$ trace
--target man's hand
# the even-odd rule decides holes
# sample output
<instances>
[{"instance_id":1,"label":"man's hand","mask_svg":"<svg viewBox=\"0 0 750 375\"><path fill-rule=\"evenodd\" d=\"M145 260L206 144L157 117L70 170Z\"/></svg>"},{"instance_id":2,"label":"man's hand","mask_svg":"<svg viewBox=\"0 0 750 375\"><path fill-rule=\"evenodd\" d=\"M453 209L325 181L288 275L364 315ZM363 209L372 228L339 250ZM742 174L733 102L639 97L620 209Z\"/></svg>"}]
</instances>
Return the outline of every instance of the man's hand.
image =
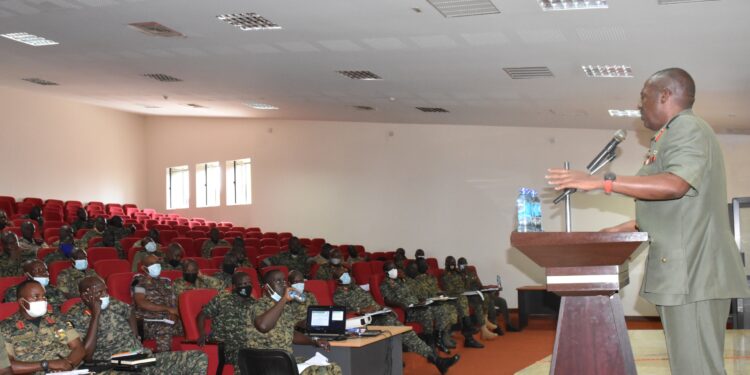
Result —
<instances>
[{"instance_id":1,"label":"man's hand","mask_svg":"<svg viewBox=\"0 0 750 375\"><path fill-rule=\"evenodd\" d=\"M559 169L548 169L548 174L544 177L548 180L548 184L553 185L555 190L560 190L569 188L573 188L585 191L595 190L603 188L603 179L599 177L589 175L588 173L582 171Z\"/></svg>"},{"instance_id":2,"label":"man's hand","mask_svg":"<svg viewBox=\"0 0 750 375\"><path fill-rule=\"evenodd\" d=\"M177 308L175 307L168 307L167 306L166 311L169 315L177 317L178 315L179 317L179 312Z\"/></svg>"},{"instance_id":3,"label":"man's hand","mask_svg":"<svg viewBox=\"0 0 750 375\"><path fill-rule=\"evenodd\" d=\"M636 222L633 220L626 222L616 226L601 229L600 231L603 232L635 232L639 230L636 227Z\"/></svg>"},{"instance_id":4,"label":"man's hand","mask_svg":"<svg viewBox=\"0 0 750 375\"><path fill-rule=\"evenodd\" d=\"M99 316L101 312L101 307L102 303L101 299L89 297L91 302L91 310L92 316Z\"/></svg>"},{"instance_id":5,"label":"man's hand","mask_svg":"<svg viewBox=\"0 0 750 375\"><path fill-rule=\"evenodd\" d=\"M48 367L50 371L69 371L73 369L73 368L70 363L66 360L62 359L56 359L58 360L54 360L48 361Z\"/></svg>"},{"instance_id":6,"label":"man's hand","mask_svg":"<svg viewBox=\"0 0 750 375\"><path fill-rule=\"evenodd\" d=\"M318 340L313 340L316 347L324 349L327 352L331 351L330 350L330 343L326 340L320 339Z\"/></svg>"}]
</instances>

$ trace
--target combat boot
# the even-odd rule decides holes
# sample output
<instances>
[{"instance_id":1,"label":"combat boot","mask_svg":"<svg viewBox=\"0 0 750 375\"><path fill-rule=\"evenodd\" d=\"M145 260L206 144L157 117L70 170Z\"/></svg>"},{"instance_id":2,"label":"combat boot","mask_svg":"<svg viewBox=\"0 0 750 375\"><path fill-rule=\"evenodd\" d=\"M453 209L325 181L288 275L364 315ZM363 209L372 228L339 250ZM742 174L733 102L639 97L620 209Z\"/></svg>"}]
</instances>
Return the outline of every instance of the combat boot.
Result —
<instances>
[{"instance_id":1,"label":"combat boot","mask_svg":"<svg viewBox=\"0 0 750 375\"><path fill-rule=\"evenodd\" d=\"M484 348L484 345L480 343L474 339L473 334L469 328L471 327L471 321L469 317L463 317L464 330L462 333L464 337L464 348Z\"/></svg>"},{"instance_id":2,"label":"combat boot","mask_svg":"<svg viewBox=\"0 0 750 375\"><path fill-rule=\"evenodd\" d=\"M437 368L441 375L447 373L448 369L456 363L460 358L459 354L452 357L446 358L442 358L438 356L432 355L427 358L429 362L434 364Z\"/></svg>"},{"instance_id":3,"label":"combat boot","mask_svg":"<svg viewBox=\"0 0 750 375\"><path fill-rule=\"evenodd\" d=\"M435 344L435 348L447 354L451 353L449 348L445 345L442 336L442 331L435 331L434 334L433 340Z\"/></svg>"},{"instance_id":4,"label":"combat boot","mask_svg":"<svg viewBox=\"0 0 750 375\"><path fill-rule=\"evenodd\" d=\"M441 338L443 345L447 348L451 349L455 349L456 347L456 342L452 339L451 335L451 331L447 330L442 332L441 333L440 338Z\"/></svg>"}]
</instances>

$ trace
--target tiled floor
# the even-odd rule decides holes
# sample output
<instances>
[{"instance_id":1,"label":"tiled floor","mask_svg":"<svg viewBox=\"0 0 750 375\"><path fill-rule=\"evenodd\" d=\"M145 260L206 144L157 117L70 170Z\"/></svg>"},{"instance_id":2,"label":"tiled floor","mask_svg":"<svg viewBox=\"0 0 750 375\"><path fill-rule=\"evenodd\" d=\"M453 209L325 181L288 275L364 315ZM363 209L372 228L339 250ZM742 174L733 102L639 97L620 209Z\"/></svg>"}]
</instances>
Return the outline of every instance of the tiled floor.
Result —
<instances>
[{"instance_id":1,"label":"tiled floor","mask_svg":"<svg viewBox=\"0 0 750 375\"><path fill-rule=\"evenodd\" d=\"M628 333L631 341L637 369L639 375L670 375L663 330L630 330ZM728 330L725 340L725 367L728 375L750 375L750 330ZM516 375L549 375L551 355L516 373Z\"/></svg>"}]
</instances>

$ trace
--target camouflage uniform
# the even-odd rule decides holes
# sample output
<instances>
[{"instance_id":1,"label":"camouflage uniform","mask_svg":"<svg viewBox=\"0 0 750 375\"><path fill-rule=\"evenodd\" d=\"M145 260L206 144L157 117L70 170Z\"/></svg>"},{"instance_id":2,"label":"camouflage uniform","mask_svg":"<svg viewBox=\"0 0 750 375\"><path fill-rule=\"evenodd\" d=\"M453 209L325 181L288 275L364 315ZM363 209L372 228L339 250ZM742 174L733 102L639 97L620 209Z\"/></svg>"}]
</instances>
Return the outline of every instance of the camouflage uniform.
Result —
<instances>
[{"instance_id":1,"label":"camouflage uniform","mask_svg":"<svg viewBox=\"0 0 750 375\"><path fill-rule=\"evenodd\" d=\"M140 262L145 258L150 255L154 255L160 259L159 263L161 264L163 270L164 264L163 260L165 255L162 251L157 250L153 252L149 252L144 249L137 251L134 255L131 267L133 273L139 271Z\"/></svg>"},{"instance_id":2,"label":"camouflage uniform","mask_svg":"<svg viewBox=\"0 0 750 375\"><path fill-rule=\"evenodd\" d=\"M292 345L294 334L294 327L297 323L294 308L288 303L273 328L265 334L260 332L251 325L248 326L249 336L247 343L249 347L257 349L275 349L287 351L289 353L293 353ZM311 366L306 369L299 375L342 375L342 370L338 365L333 363L327 366ZM268 296L264 296L256 302L251 310L250 319L251 323L258 316L263 314L277 303ZM303 363L302 358L297 358L297 363Z\"/></svg>"},{"instance_id":3,"label":"camouflage uniform","mask_svg":"<svg viewBox=\"0 0 750 375\"><path fill-rule=\"evenodd\" d=\"M461 294L466 291L466 285L463 276L458 272L446 271L442 278L442 284L445 288L446 291L449 296L457 298L456 303L456 307L459 319L470 316L469 306L470 302L467 296ZM481 301L478 297L479 303L470 303L474 310L475 315L481 314L482 318L478 323L484 324L484 316ZM476 308L478 304L479 309Z\"/></svg>"},{"instance_id":4,"label":"camouflage uniform","mask_svg":"<svg viewBox=\"0 0 750 375\"><path fill-rule=\"evenodd\" d=\"M92 360L97 361L108 361L113 354L129 351L141 350L146 354L152 355L150 350L144 347L138 338L133 332L128 321L131 311L130 306L111 297L109 306L100 313L96 344ZM155 365L144 367L142 371L143 375L176 374L188 375L195 374L206 374L208 365L208 359L204 353L198 350L157 353L153 355L157 360ZM79 335L83 338L87 334L91 318L91 313L83 303L77 303L69 310L65 317L75 328ZM114 371L105 371L104 374L118 374ZM133 374L130 372L121 372L121 374Z\"/></svg>"},{"instance_id":5,"label":"camouflage uniform","mask_svg":"<svg viewBox=\"0 0 750 375\"><path fill-rule=\"evenodd\" d=\"M85 250L88 248L88 241L93 238L102 237L102 233L99 232L95 229L91 229L85 233L81 238L79 241L80 247Z\"/></svg>"},{"instance_id":6,"label":"camouflage uniform","mask_svg":"<svg viewBox=\"0 0 750 375\"><path fill-rule=\"evenodd\" d=\"M334 279L334 275L337 270L342 269L347 269L342 265L334 265L330 263L325 263L319 267L314 278L320 280L330 280Z\"/></svg>"},{"instance_id":7,"label":"camouflage uniform","mask_svg":"<svg viewBox=\"0 0 750 375\"><path fill-rule=\"evenodd\" d=\"M3 350L0 353L0 369L4 369L12 367L9 358L7 354L7 351ZM1 334L0 337L0 348L5 348L6 344L4 339Z\"/></svg>"},{"instance_id":8,"label":"camouflage uniform","mask_svg":"<svg viewBox=\"0 0 750 375\"><path fill-rule=\"evenodd\" d=\"M8 252L4 252L0 254L0 277L18 276L23 274L23 270L21 269L21 265L20 261L13 261L7 253Z\"/></svg>"},{"instance_id":9,"label":"camouflage uniform","mask_svg":"<svg viewBox=\"0 0 750 375\"><path fill-rule=\"evenodd\" d=\"M314 294L307 291L303 291L303 295L305 296L305 302L300 302L296 300L291 301L288 305L291 305L295 318L297 322L306 320L308 307L318 305L318 301Z\"/></svg>"},{"instance_id":10,"label":"camouflage uniform","mask_svg":"<svg viewBox=\"0 0 750 375\"><path fill-rule=\"evenodd\" d=\"M71 224L72 229L75 231L86 228L89 229L94 227L94 220L90 219L84 220L82 220L79 218Z\"/></svg>"},{"instance_id":11,"label":"camouflage uniform","mask_svg":"<svg viewBox=\"0 0 750 375\"><path fill-rule=\"evenodd\" d=\"M61 251L59 250L46 255L43 261L44 261L45 264L50 265L54 262L59 261L69 261L72 259L68 257ZM77 250L81 248L76 245L73 245L76 247L72 250L71 254ZM52 247L57 248L59 249L59 245L55 246Z\"/></svg>"},{"instance_id":12,"label":"camouflage uniform","mask_svg":"<svg viewBox=\"0 0 750 375\"><path fill-rule=\"evenodd\" d=\"M130 291L134 294L141 293L145 294L146 300L154 304L173 307L177 307L177 299L170 279L161 277L157 278L153 278L147 275L139 274L134 276ZM157 352L166 352L171 350L172 336L178 336L182 335L182 323L178 320L171 324L159 322L143 322L144 332L144 339L156 339ZM139 319L169 319L169 314L165 312L155 312L143 310L135 307L135 316Z\"/></svg>"},{"instance_id":13,"label":"camouflage uniform","mask_svg":"<svg viewBox=\"0 0 750 375\"><path fill-rule=\"evenodd\" d=\"M103 239L102 237L102 241L96 242L94 243L92 247L113 247L116 249L118 256L119 259L122 259L127 260L127 251L123 249L121 244L119 241L115 241L114 246L108 246L103 243Z\"/></svg>"},{"instance_id":14,"label":"camouflage uniform","mask_svg":"<svg viewBox=\"0 0 750 375\"><path fill-rule=\"evenodd\" d=\"M251 297L242 297L234 293L222 292L211 299L211 301L203 307L202 311L205 316L212 319L210 339L224 343L226 363L234 365L236 369L235 373L239 373L239 368L237 360L237 355L239 350L246 347L247 337L248 339L246 327L252 326L253 322L250 318L252 306L255 304L255 299Z\"/></svg>"},{"instance_id":15,"label":"camouflage uniform","mask_svg":"<svg viewBox=\"0 0 750 375\"><path fill-rule=\"evenodd\" d=\"M214 247L231 247L230 243L223 239L221 239L215 243L210 239L206 239L202 245L201 250L201 257L209 259L212 257L211 253Z\"/></svg>"},{"instance_id":16,"label":"camouflage uniform","mask_svg":"<svg viewBox=\"0 0 750 375\"><path fill-rule=\"evenodd\" d=\"M57 287L64 295L68 295L72 298L80 296L78 285L83 278L98 276L94 269L88 268L82 271L71 267L60 272L57 281Z\"/></svg>"},{"instance_id":17,"label":"camouflage uniform","mask_svg":"<svg viewBox=\"0 0 750 375\"><path fill-rule=\"evenodd\" d=\"M224 272L225 271L221 271L216 273L212 276L213 278L219 280L223 285L222 289L228 287L233 284L232 283L232 278L233 274L229 274Z\"/></svg>"},{"instance_id":18,"label":"camouflage uniform","mask_svg":"<svg viewBox=\"0 0 750 375\"><path fill-rule=\"evenodd\" d=\"M435 330L439 332L445 331L449 328L451 323L445 314L441 314L442 309L432 306L409 308L406 312L406 320L412 322L419 322L423 327L425 334L432 334ZM402 279L386 279L380 286L381 292L386 302L390 301L407 306L413 304L418 304L419 300L411 289L410 283Z\"/></svg>"},{"instance_id":19,"label":"camouflage uniform","mask_svg":"<svg viewBox=\"0 0 750 375\"><path fill-rule=\"evenodd\" d=\"M371 294L365 291L361 287L354 285L339 285L334 294L333 300L336 305L345 306L349 312L374 306L380 311L383 307L376 303ZM409 352L413 352L421 355L427 357L433 354L432 350L425 342L421 340L413 330L411 330L402 335L404 349ZM372 324L380 326L404 326L396 317L395 313L388 313L372 316Z\"/></svg>"},{"instance_id":20,"label":"camouflage uniform","mask_svg":"<svg viewBox=\"0 0 750 375\"><path fill-rule=\"evenodd\" d=\"M360 256L354 257L352 257L350 256L347 261L347 263L351 265L355 263L368 261L363 257L358 257Z\"/></svg>"},{"instance_id":21,"label":"camouflage uniform","mask_svg":"<svg viewBox=\"0 0 750 375\"><path fill-rule=\"evenodd\" d=\"M497 321L497 313L501 312L504 316L506 327L511 325L507 303L505 299L499 296L498 292L483 292L484 299L482 302L483 312L486 312L487 316L493 323ZM465 277L467 290L480 290L484 288L481 281L475 273L467 271L465 271ZM481 299L478 297L472 297L468 300Z\"/></svg>"},{"instance_id":22,"label":"camouflage uniform","mask_svg":"<svg viewBox=\"0 0 750 375\"><path fill-rule=\"evenodd\" d=\"M221 291L225 286L223 282L213 277L208 276L199 274L194 285L187 282L184 278L178 278L174 280L173 285L174 290L175 294L179 297L179 295L186 291L196 289L216 289Z\"/></svg>"},{"instance_id":23,"label":"camouflage uniform","mask_svg":"<svg viewBox=\"0 0 750 375\"><path fill-rule=\"evenodd\" d=\"M27 362L39 362L43 360L56 360L69 355L71 351L68 344L80 337L70 323L63 323L57 314L48 314L42 317L38 326L32 322L23 318L19 311L4 320L0 321L0 334L6 341L5 348L9 356L18 361ZM43 375L42 371L33 373Z\"/></svg>"},{"instance_id":24,"label":"camouflage uniform","mask_svg":"<svg viewBox=\"0 0 750 375\"><path fill-rule=\"evenodd\" d=\"M21 251L21 263L28 260L36 258L38 250L43 247L48 247L47 243L42 243L41 245L37 245L33 240L31 241L27 240L24 238L19 238L19 247Z\"/></svg>"},{"instance_id":25,"label":"camouflage uniform","mask_svg":"<svg viewBox=\"0 0 750 375\"><path fill-rule=\"evenodd\" d=\"M58 239L49 245L49 247L54 248L59 248L60 242L60 240ZM75 248L81 248L80 245L80 240L76 240L74 239L73 243Z\"/></svg>"},{"instance_id":26,"label":"camouflage uniform","mask_svg":"<svg viewBox=\"0 0 750 375\"><path fill-rule=\"evenodd\" d=\"M277 266L283 265L287 267L289 271L296 270L300 272L304 275L309 275L309 270L308 257L306 254L298 255L293 255L288 251L284 251L286 252L281 252L269 258L268 258L271 264Z\"/></svg>"},{"instance_id":27,"label":"camouflage uniform","mask_svg":"<svg viewBox=\"0 0 750 375\"><path fill-rule=\"evenodd\" d=\"M60 290L50 284L43 288L45 289L45 296L48 302L48 312L51 308L55 313L58 313L61 306L67 299ZM16 295L17 291L17 285L11 287L6 290L5 297L5 302L13 302L17 301Z\"/></svg>"},{"instance_id":28,"label":"camouflage uniform","mask_svg":"<svg viewBox=\"0 0 750 375\"><path fill-rule=\"evenodd\" d=\"M418 299L425 300L428 298L435 297L442 293L434 276L425 273L417 276L413 279L407 281L411 287ZM458 317L457 310L455 303L447 302L439 302L432 305L441 315L445 316L448 321L452 324L457 322Z\"/></svg>"},{"instance_id":29,"label":"camouflage uniform","mask_svg":"<svg viewBox=\"0 0 750 375\"><path fill-rule=\"evenodd\" d=\"M330 261L324 257L320 254L319 254L312 258L314 262L320 265L326 264Z\"/></svg>"},{"instance_id":30,"label":"camouflage uniform","mask_svg":"<svg viewBox=\"0 0 750 375\"><path fill-rule=\"evenodd\" d=\"M181 262L176 266L172 266L167 260L166 258L161 262L160 262L162 271L163 270L171 270L184 271Z\"/></svg>"}]
</instances>

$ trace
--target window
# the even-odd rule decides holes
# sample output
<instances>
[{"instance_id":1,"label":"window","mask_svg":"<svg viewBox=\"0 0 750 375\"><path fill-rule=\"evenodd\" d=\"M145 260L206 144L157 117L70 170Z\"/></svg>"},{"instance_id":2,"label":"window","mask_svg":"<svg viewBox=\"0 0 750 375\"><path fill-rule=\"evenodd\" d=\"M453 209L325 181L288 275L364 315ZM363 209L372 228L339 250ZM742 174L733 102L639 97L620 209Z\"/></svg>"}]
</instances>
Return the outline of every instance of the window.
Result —
<instances>
[{"instance_id":1,"label":"window","mask_svg":"<svg viewBox=\"0 0 750 375\"><path fill-rule=\"evenodd\" d=\"M196 165L196 207L212 207L220 205L221 175L220 166L219 162L200 163Z\"/></svg>"},{"instance_id":2,"label":"window","mask_svg":"<svg viewBox=\"0 0 750 375\"><path fill-rule=\"evenodd\" d=\"M167 200L167 209L189 208L189 168L186 164L182 166L179 166L167 168L166 173L166 188Z\"/></svg>"},{"instance_id":3,"label":"window","mask_svg":"<svg viewBox=\"0 0 750 375\"><path fill-rule=\"evenodd\" d=\"M226 178L227 190L226 195L227 201L227 205L237 205L250 204L252 203L251 194L251 158L226 161Z\"/></svg>"}]
</instances>

